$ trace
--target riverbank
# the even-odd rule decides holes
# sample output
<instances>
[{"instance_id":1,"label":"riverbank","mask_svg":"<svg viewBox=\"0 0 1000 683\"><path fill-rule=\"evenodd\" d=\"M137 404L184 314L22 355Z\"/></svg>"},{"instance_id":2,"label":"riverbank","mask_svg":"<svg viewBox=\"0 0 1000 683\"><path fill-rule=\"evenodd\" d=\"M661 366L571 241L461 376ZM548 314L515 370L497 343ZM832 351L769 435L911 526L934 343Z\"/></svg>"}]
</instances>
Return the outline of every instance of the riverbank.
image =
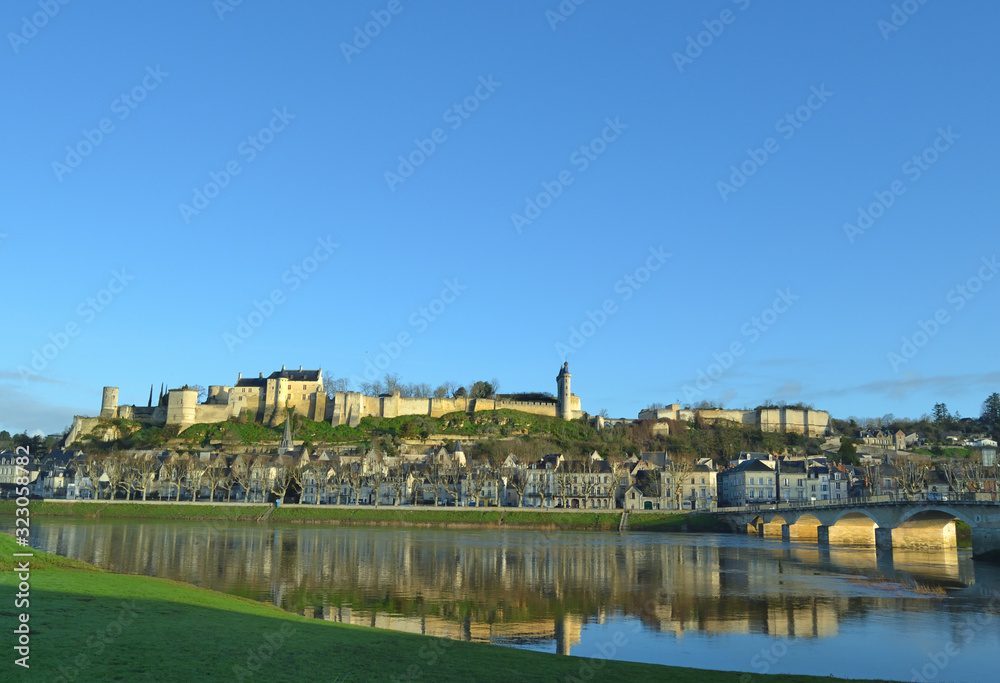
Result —
<instances>
[{"instance_id":1,"label":"riverbank","mask_svg":"<svg viewBox=\"0 0 1000 683\"><path fill-rule=\"evenodd\" d=\"M175 681L232 679L372 681L565 681L613 679L694 683L744 683L749 680L779 683L846 681L838 678L795 675L763 676L574 657L328 622L287 613L273 606L175 582L142 576L111 574L81 562L33 550L30 565L30 604L15 611L30 614L30 670L15 666L13 653L0 666L3 680L144 680ZM23 552L8 535L0 534L0 585L5 595L14 595L18 580L12 553ZM12 606L1 615L4 644L10 654L18 617ZM624 630L604 646L609 653L628 637Z\"/></svg>"},{"instance_id":2,"label":"riverbank","mask_svg":"<svg viewBox=\"0 0 1000 683\"><path fill-rule=\"evenodd\" d=\"M32 516L75 517L113 519L156 519L173 520L256 521L266 515L269 522L395 526L435 526L455 528L518 528L617 531L621 520L621 511L599 512L521 508L470 508L407 506L392 507L313 505L284 505L277 508L265 504L166 502L93 501L85 502L48 500L31 502ZM709 514L641 511L629 514L628 529L634 531L689 532L729 532L729 527ZM0 515L14 515L14 501L0 501Z\"/></svg>"}]
</instances>

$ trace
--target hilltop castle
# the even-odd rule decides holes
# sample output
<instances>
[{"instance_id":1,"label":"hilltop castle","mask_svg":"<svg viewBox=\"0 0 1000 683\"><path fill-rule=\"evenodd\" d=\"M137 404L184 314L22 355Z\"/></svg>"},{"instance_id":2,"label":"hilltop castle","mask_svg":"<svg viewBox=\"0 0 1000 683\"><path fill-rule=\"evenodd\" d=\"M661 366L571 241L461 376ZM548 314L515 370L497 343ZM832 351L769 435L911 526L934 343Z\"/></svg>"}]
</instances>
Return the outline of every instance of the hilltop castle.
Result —
<instances>
[{"instance_id":1,"label":"hilltop castle","mask_svg":"<svg viewBox=\"0 0 1000 683\"><path fill-rule=\"evenodd\" d=\"M154 407L151 392L149 406L118 405L118 387L104 387L99 417L75 416L66 446L95 430L111 419L120 418L156 426L177 425L181 431L194 424L224 422L238 417L273 426L280 424L291 411L313 420L357 427L363 417L440 416L455 412L474 412L507 409L566 420L590 416L581 409L580 398L571 392L571 376L565 362L556 377L556 397L545 394L522 394L500 395L493 398L405 398L398 392L373 396L351 391L328 392L324 385L322 370L289 370L284 367L266 377L246 378L239 374L235 385L209 385L204 403L198 403L198 390L189 388L170 389ZM668 430L667 421L685 422L699 418L708 422L727 422L758 427L764 431L795 432L812 437L827 435L830 429L829 413L808 408L778 406L744 410L682 409L678 404L640 411L638 419L659 422L662 430ZM600 416L594 418L595 426L602 428L606 421ZM105 428L104 439L115 435ZM612 425L633 420L611 420Z\"/></svg>"},{"instance_id":2,"label":"hilltop castle","mask_svg":"<svg viewBox=\"0 0 1000 683\"><path fill-rule=\"evenodd\" d=\"M170 389L157 406L152 406L152 393L149 406L118 405L118 387L104 387L99 417L75 416L66 445L90 433L103 421L120 418L157 426L176 425L182 430L194 424L224 422L232 418L245 417L256 422L273 425L280 423L290 411L316 421L326 421L334 425L358 426L362 417L395 417L408 415L441 416L448 413L509 409L568 420L586 416L581 409L579 397L571 393L568 363L564 363L557 376L557 397L538 394L498 396L490 399L461 397L447 398L403 398L399 391L375 397L352 391L337 391L329 395L324 385L322 370L288 370L284 367L265 378L261 372L257 378L245 378L239 373L235 386L209 385L204 403L198 403L198 391L190 388Z\"/></svg>"}]
</instances>

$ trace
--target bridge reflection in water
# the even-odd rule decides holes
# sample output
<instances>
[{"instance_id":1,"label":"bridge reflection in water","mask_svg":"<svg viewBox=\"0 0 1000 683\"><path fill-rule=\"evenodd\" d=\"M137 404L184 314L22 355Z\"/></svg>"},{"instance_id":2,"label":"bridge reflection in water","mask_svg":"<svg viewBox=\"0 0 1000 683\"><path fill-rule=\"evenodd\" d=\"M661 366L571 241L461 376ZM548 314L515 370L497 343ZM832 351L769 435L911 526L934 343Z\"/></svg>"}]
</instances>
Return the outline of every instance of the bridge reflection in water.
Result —
<instances>
[{"instance_id":1,"label":"bridge reflection in water","mask_svg":"<svg viewBox=\"0 0 1000 683\"><path fill-rule=\"evenodd\" d=\"M915 583L959 591L975 583L979 568L957 551L899 550L888 556L872 547L864 549L799 543L764 543L744 536L640 533L582 533L517 530L480 532L424 529L281 527L163 523L95 523L46 520L33 529L32 546L81 559L117 572L160 576L273 603L283 609L323 619L461 639L508 644L569 653L589 627L627 619L645 631L684 637L687 633L760 634L810 639L836 637L844 621L862 621L874 614L961 609L914 589Z\"/></svg>"}]
</instances>

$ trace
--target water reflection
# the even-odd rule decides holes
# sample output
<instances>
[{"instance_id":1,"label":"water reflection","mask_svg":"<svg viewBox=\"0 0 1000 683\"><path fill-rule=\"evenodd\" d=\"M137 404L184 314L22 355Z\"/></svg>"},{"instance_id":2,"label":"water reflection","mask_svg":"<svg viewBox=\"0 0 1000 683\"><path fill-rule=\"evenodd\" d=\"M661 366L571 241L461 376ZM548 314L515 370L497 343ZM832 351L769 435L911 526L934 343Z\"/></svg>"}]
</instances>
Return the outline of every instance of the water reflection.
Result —
<instances>
[{"instance_id":1,"label":"water reflection","mask_svg":"<svg viewBox=\"0 0 1000 683\"><path fill-rule=\"evenodd\" d=\"M955 551L876 551L713 535L609 534L513 530L481 532L446 530L331 527L273 527L214 524L45 522L33 528L32 545L120 572L164 577L269 602L287 610L329 620L476 641L485 641L574 654L591 654L583 636L589 628L634 623L632 630L674 639L739 634L798 639L836 639L845 625L872 621L878 631L886 619L908 614L934 613L933 629L955 630L958 616L971 608L986 610L978 589L998 587L996 570L976 565ZM927 586L947 589L948 600L926 593ZM663 656L652 653L638 657L662 663ZM740 659L731 668L748 669L747 660ZM839 675L870 675L866 670Z\"/></svg>"}]
</instances>

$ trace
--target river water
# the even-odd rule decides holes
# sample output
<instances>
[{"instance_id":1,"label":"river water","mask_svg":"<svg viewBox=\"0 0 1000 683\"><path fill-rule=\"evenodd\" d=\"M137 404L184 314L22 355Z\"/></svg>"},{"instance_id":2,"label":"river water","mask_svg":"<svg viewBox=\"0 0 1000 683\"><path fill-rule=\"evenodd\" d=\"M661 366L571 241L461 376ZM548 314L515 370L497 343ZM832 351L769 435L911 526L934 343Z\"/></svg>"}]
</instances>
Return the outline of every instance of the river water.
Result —
<instances>
[{"instance_id":1,"label":"river water","mask_svg":"<svg viewBox=\"0 0 1000 683\"><path fill-rule=\"evenodd\" d=\"M315 618L582 656L757 673L815 674L913 681L995 681L1000 641L1000 568L973 562L966 551L898 551L888 554L860 548L821 548L814 544L725 535L401 528L168 522L105 522L34 519L31 546L83 560L115 572L164 577L266 602Z\"/></svg>"}]
</instances>

